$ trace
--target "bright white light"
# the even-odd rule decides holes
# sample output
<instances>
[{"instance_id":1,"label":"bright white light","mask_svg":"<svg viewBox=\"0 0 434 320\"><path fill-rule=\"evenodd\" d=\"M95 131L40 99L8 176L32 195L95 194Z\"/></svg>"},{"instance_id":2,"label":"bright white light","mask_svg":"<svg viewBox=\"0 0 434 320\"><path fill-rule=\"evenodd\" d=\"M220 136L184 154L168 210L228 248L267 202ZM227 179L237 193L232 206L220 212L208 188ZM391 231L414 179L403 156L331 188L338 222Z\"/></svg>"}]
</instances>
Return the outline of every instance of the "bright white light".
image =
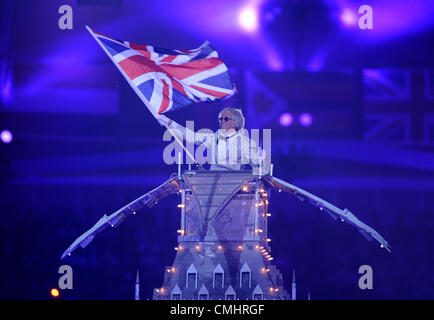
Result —
<instances>
[{"instance_id":1,"label":"bright white light","mask_svg":"<svg viewBox=\"0 0 434 320\"><path fill-rule=\"evenodd\" d=\"M5 130L1 131L0 135L1 141L7 144L11 142L13 138L13 137L12 133L8 130Z\"/></svg>"},{"instance_id":2,"label":"bright white light","mask_svg":"<svg viewBox=\"0 0 434 320\"><path fill-rule=\"evenodd\" d=\"M256 9L249 7L247 8L242 9L238 17L238 21L240 25L243 29L247 31L252 32L256 31L258 27L257 18L257 13Z\"/></svg>"}]
</instances>

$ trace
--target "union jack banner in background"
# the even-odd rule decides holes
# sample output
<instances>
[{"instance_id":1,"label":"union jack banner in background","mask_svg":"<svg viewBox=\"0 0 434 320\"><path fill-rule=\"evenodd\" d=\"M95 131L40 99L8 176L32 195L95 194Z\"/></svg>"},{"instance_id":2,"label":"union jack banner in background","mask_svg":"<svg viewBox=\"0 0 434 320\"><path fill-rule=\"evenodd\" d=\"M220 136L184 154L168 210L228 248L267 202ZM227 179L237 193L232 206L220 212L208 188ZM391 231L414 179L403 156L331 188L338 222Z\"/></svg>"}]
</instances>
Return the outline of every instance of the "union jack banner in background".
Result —
<instances>
[{"instance_id":1,"label":"union jack banner in background","mask_svg":"<svg viewBox=\"0 0 434 320\"><path fill-rule=\"evenodd\" d=\"M423 70L370 69L365 69L363 73L364 87L365 140L372 142L388 142L406 145L432 145L434 141L434 94L434 72Z\"/></svg>"},{"instance_id":2,"label":"union jack banner in background","mask_svg":"<svg viewBox=\"0 0 434 320\"><path fill-rule=\"evenodd\" d=\"M226 65L218 57L217 51L207 42L203 43L199 48L191 50L169 50L146 45L137 44L130 42L117 40L92 30L86 26L88 30L115 64L128 82L154 116L186 106L194 102L211 101L230 97L237 91L231 79Z\"/></svg>"},{"instance_id":3,"label":"union jack banner in background","mask_svg":"<svg viewBox=\"0 0 434 320\"><path fill-rule=\"evenodd\" d=\"M294 72L290 71L278 72L245 70L244 75L244 85L246 112L246 122L253 128L272 128L278 135L290 133L291 138L304 138L308 137L325 138L340 138L359 137L362 133L362 120L359 115L361 107L355 99L356 83L354 74L346 71L311 72L301 71ZM302 113L309 113L313 120L308 130L297 120ZM292 121L289 128L282 127L279 122L279 117L285 113L290 113Z\"/></svg>"}]
</instances>

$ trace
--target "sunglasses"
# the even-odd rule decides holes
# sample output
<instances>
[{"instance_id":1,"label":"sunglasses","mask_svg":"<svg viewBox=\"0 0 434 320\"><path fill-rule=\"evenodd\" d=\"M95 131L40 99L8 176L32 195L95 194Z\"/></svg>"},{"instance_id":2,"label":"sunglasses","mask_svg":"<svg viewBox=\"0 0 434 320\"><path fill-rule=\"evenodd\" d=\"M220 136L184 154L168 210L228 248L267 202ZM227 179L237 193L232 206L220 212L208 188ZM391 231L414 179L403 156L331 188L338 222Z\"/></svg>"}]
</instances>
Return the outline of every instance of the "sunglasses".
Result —
<instances>
[{"instance_id":1,"label":"sunglasses","mask_svg":"<svg viewBox=\"0 0 434 320\"><path fill-rule=\"evenodd\" d=\"M232 118L226 117L221 117L217 119L221 122L224 120L226 122L229 120L234 120Z\"/></svg>"}]
</instances>

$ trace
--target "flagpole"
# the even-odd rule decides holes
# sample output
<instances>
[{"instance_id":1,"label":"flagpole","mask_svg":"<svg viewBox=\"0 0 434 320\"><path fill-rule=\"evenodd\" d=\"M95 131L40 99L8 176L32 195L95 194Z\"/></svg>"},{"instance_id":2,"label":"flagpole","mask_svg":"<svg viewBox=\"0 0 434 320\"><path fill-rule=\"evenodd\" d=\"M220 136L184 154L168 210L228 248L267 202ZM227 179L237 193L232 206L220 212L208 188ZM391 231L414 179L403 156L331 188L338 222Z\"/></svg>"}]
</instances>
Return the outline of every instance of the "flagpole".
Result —
<instances>
[{"instance_id":1,"label":"flagpole","mask_svg":"<svg viewBox=\"0 0 434 320\"><path fill-rule=\"evenodd\" d=\"M86 25L85 27L112 61L116 66L121 73L129 84L145 105L157 121L158 121L158 117L159 115L154 111L150 105L149 101L145 98L141 91L135 86L126 74L124 70L119 66L119 64L114 61L111 55L107 50L102 44L99 39L95 36L93 30L89 27ZM186 148L173 131L166 124L165 126L179 144L190 158L192 159L195 164L197 162L196 161L189 151Z\"/></svg>"},{"instance_id":2,"label":"flagpole","mask_svg":"<svg viewBox=\"0 0 434 320\"><path fill-rule=\"evenodd\" d=\"M195 159L183 144L178 137L170 128L166 123L165 126L167 129L171 134L184 150L188 156L192 159L193 163L196 163L196 161Z\"/></svg>"}]
</instances>

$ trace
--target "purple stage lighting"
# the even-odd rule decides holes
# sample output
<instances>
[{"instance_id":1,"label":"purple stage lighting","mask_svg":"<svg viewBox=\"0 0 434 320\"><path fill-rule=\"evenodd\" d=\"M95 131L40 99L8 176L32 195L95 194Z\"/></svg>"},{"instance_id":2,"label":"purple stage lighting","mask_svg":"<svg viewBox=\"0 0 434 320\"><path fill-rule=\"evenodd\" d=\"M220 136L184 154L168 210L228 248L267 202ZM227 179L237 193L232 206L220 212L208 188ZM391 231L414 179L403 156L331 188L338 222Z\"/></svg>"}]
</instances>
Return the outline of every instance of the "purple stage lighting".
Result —
<instances>
[{"instance_id":1,"label":"purple stage lighting","mask_svg":"<svg viewBox=\"0 0 434 320\"><path fill-rule=\"evenodd\" d=\"M265 12L264 16L265 20L271 22L275 20L276 16L280 15L282 11L280 7L274 7L271 11Z\"/></svg>"},{"instance_id":2,"label":"purple stage lighting","mask_svg":"<svg viewBox=\"0 0 434 320\"><path fill-rule=\"evenodd\" d=\"M12 85L11 76L9 75L1 90L1 95L3 103L4 102L9 102L11 98Z\"/></svg>"},{"instance_id":3,"label":"purple stage lighting","mask_svg":"<svg viewBox=\"0 0 434 320\"><path fill-rule=\"evenodd\" d=\"M13 137L12 133L8 130L3 130L2 132L1 130L0 137L2 142L7 144L11 142L13 138Z\"/></svg>"},{"instance_id":4,"label":"purple stage lighting","mask_svg":"<svg viewBox=\"0 0 434 320\"><path fill-rule=\"evenodd\" d=\"M299 117L299 123L303 126L309 126L311 125L313 120L311 114L307 113L302 113Z\"/></svg>"},{"instance_id":5,"label":"purple stage lighting","mask_svg":"<svg viewBox=\"0 0 434 320\"><path fill-rule=\"evenodd\" d=\"M290 126L292 124L293 120L293 116L289 113L283 113L279 118L279 122L281 126L286 127Z\"/></svg>"},{"instance_id":6,"label":"purple stage lighting","mask_svg":"<svg viewBox=\"0 0 434 320\"><path fill-rule=\"evenodd\" d=\"M340 16L340 19L343 25L347 27L355 26L357 23L357 17L356 12L348 8L343 10Z\"/></svg>"},{"instance_id":7,"label":"purple stage lighting","mask_svg":"<svg viewBox=\"0 0 434 320\"><path fill-rule=\"evenodd\" d=\"M242 9L238 17L238 21L241 27L245 30L249 32L253 32L257 30L258 26L257 15L257 11L255 8L251 7L247 7L243 9Z\"/></svg>"},{"instance_id":8,"label":"purple stage lighting","mask_svg":"<svg viewBox=\"0 0 434 320\"><path fill-rule=\"evenodd\" d=\"M368 32L359 32L358 35L368 40L377 40L390 39L426 30L430 30L434 24L433 14L434 10L434 1L418 0L409 1L407 0L395 0L392 5L387 1L376 1L374 6L372 0L371 13L373 28ZM357 1L341 0L336 1L336 17L341 25L345 28L359 30L359 20L369 12L362 5L360 0L356 6ZM366 19L361 19L362 23Z\"/></svg>"}]
</instances>

